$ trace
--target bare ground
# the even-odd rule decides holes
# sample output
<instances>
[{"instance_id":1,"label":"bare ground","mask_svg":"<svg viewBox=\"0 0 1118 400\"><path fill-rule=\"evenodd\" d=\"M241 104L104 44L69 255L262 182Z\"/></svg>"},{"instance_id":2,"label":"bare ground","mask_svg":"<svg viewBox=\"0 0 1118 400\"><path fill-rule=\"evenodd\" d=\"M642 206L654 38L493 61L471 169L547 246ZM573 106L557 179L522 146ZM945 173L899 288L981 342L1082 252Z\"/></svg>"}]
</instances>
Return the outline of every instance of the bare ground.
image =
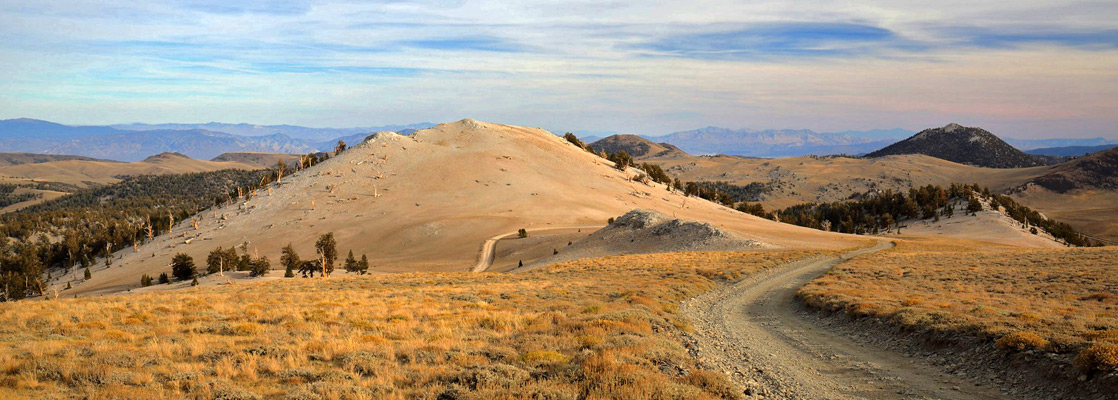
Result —
<instances>
[{"instance_id":1,"label":"bare ground","mask_svg":"<svg viewBox=\"0 0 1118 400\"><path fill-rule=\"evenodd\" d=\"M684 303L684 313L694 324L695 332L692 338L693 354L715 369L726 373L750 395L773 399L803 399L807 398L990 399L1005 398L994 387L979 386L942 371L918 358L908 357L897 352L865 345L817 325L793 296L797 289L842 261L863 254L892 247L891 243L882 242L874 247L849 253L841 258L823 257L799 261L729 286L721 287Z\"/></svg>"}]
</instances>

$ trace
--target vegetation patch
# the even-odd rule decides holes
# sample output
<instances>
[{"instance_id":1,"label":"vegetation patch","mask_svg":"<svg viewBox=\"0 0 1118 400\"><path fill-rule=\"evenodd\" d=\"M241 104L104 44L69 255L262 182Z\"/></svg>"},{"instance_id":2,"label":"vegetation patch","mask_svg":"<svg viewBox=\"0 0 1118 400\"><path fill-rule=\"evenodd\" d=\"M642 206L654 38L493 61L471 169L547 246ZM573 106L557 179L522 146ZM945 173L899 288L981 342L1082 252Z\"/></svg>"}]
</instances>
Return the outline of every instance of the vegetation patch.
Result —
<instances>
[{"instance_id":1,"label":"vegetation patch","mask_svg":"<svg viewBox=\"0 0 1118 400\"><path fill-rule=\"evenodd\" d=\"M734 399L742 395L723 374L702 370L681 343L680 336L688 325L677 311L678 302L713 287L719 279L733 279L815 253L793 251L648 254L580 260L518 274L424 273L276 280L132 295L0 304L0 393L29 398L99 398L132 399L186 398L479 399Z\"/></svg>"},{"instance_id":2,"label":"vegetation patch","mask_svg":"<svg viewBox=\"0 0 1118 400\"><path fill-rule=\"evenodd\" d=\"M1074 356L1076 366L1085 372L1113 371L1118 361L1118 307L1106 293L1118 293L1118 249L1108 247L1031 250L1015 248L982 248L968 242L914 239L899 243L896 249L863 256L837 266L828 273L798 291L797 296L810 306L846 313L854 317L874 317L895 322L916 331L929 331L970 336L994 341L998 347L1010 352L1043 351Z\"/></svg>"}]
</instances>

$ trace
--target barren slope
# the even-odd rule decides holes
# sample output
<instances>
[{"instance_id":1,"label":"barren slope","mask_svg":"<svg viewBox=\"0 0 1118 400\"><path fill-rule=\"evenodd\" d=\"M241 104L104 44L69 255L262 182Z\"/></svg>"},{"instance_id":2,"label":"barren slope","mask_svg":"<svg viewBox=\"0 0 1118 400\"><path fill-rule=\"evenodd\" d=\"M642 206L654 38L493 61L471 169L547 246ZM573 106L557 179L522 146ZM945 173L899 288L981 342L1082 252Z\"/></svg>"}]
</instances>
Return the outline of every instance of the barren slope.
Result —
<instances>
[{"instance_id":1,"label":"barren slope","mask_svg":"<svg viewBox=\"0 0 1118 400\"><path fill-rule=\"evenodd\" d=\"M778 209L806 202L826 202L839 201L873 190L907 190L912 187L931 184L946 185L952 183L977 183L999 192L1019 185L1046 172L1050 167L1003 169L973 167L922 155L904 155L867 159L836 157L817 158L805 157L774 159L747 158L732 156L693 156L689 158L649 158L641 160L659 164L670 174L686 181L726 181L743 186L753 182L772 183L772 190L760 199L767 209Z\"/></svg>"},{"instance_id":2,"label":"barren slope","mask_svg":"<svg viewBox=\"0 0 1118 400\"><path fill-rule=\"evenodd\" d=\"M76 287L71 293L110 292L137 285L141 273L157 274L168 270L169 261L176 252L185 252L202 265L208 252L218 246L229 247L249 241L249 250L271 258L276 269L281 247L291 242L304 257L313 257L313 243L322 233L335 232L339 253L367 254L376 271L467 270L475 265L483 242L495 235L523 228L600 225L635 208L654 209L677 218L709 222L746 240L755 240L779 247L810 248L841 248L857 238L787 225L746 215L696 198L687 198L658 186L628 181L637 171L619 172L607 161L586 152L545 131L465 120L438 126L407 137L384 132L305 172L286 178L270 195L263 191L247 203L247 211L231 207L215 211L229 219L223 222L207 210L197 232L181 224L172 235L141 247L138 254L128 249L112 269L98 272L93 280Z\"/></svg>"},{"instance_id":3,"label":"barren slope","mask_svg":"<svg viewBox=\"0 0 1118 400\"><path fill-rule=\"evenodd\" d=\"M117 176L128 175L156 175L214 171L224 169L260 169L261 167L251 164L236 162L218 162L199 160L173 153L165 153L150 157L141 162L126 163L107 161L95 161L73 160L17 165L0 167L0 175L39 181L56 182L85 186L90 183L105 184L118 182Z\"/></svg>"},{"instance_id":4,"label":"barren slope","mask_svg":"<svg viewBox=\"0 0 1118 400\"><path fill-rule=\"evenodd\" d=\"M108 161L106 160L99 160L82 156L30 153L0 153L0 166L4 166L41 163L70 160L99 161Z\"/></svg>"}]
</instances>

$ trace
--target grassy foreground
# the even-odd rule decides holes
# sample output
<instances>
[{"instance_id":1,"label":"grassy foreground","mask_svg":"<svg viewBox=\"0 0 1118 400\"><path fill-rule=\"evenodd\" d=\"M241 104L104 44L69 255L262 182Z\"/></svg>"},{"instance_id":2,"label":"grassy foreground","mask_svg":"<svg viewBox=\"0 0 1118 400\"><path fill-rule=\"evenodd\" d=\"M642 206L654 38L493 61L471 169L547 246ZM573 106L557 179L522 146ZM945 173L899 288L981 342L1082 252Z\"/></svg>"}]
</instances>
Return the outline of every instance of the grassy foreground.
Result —
<instances>
[{"instance_id":1,"label":"grassy foreground","mask_svg":"<svg viewBox=\"0 0 1118 400\"><path fill-rule=\"evenodd\" d=\"M126 296L0 304L0 398L155 399L159 398L282 399L662 399L699 399L738 398L741 393L721 374L699 369L677 339L688 328L677 311L678 302L710 288L719 280L732 280L813 253L792 251L740 253L736 252L635 255L581 260L520 274L424 273L319 279L292 279Z\"/></svg>"},{"instance_id":2,"label":"grassy foreground","mask_svg":"<svg viewBox=\"0 0 1118 400\"><path fill-rule=\"evenodd\" d=\"M807 304L825 309L845 311L848 315L880 317L915 329L964 334L995 340L998 346L1009 351L1041 351L1073 355L1075 366L1085 373L1109 372L1118 366L1118 247L1033 250L998 248L966 242L929 239L900 241L895 249L863 256L838 266L826 275L805 286L797 293Z\"/></svg>"}]
</instances>

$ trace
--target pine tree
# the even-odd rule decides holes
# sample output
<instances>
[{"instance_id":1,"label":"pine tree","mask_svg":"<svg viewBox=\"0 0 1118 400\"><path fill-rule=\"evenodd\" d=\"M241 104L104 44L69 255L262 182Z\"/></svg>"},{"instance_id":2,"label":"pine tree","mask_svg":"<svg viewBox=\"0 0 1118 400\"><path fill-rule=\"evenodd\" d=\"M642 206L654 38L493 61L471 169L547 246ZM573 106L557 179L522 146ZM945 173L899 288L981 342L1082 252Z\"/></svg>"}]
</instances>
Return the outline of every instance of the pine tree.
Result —
<instances>
[{"instance_id":1,"label":"pine tree","mask_svg":"<svg viewBox=\"0 0 1118 400\"><path fill-rule=\"evenodd\" d=\"M270 271L270 263L266 255L252 260L251 265L250 276L257 277L263 276L267 275Z\"/></svg>"},{"instance_id":2,"label":"pine tree","mask_svg":"<svg viewBox=\"0 0 1118 400\"><path fill-rule=\"evenodd\" d=\"M358 263L353 254L352 250L350 250L346 259L344 263L344 269L349 273L358 272L359 268Z\"/></svg>"},{"instance_id":3,"label":"pine tree","mask_svg":"<svg viewBox=\"0 0 1118 400\"><path fill-rule=\"evenodd\" d=\"M84 279L86 280L90 280L92 276L90 269L87 266L84 271Z\"/></svg>"},{"instance_id":4,"label":"pine tree","mask_svg":"<svg viewBox=\"0 0 1118 400\"><path fill-rule=\"evenodd\" d=\"M152 286L152 279L149 275L145 274L143 274L140 281L142 287Z\"/></svg>"},{"instance_id":5,"label":"pine tree","mask_svg":"<svg viewBox=\"0 0 1118 400\"><path fill-rule=\"evenodd\" d=\"M358 268L359 272L363 275L366 274L369 268L369 263L367 257L363 254L360 261L358 263Z\"/></svg>"},{"instance_id":6,"label":"pine tree","mask_svg":"<svg viewBox=\"0 0 1118 400\"><path fill-rule=\"evenodd\" d=\"M207 257L207 273L211 274L218 273L223 273L224 270L229 270L233 263L228 259L227 259L225 250L221 247L216 247Z\"/></svg>"},{"instance_id":7,"label":"pine tree","mask_svg":"<svg viewBox=\"0 0 1118 400\"><path fill-rule=\"evenodd\" d=\"M332 273L337 256L336 241L332 232L321 235L316 244L316 251L319 256L319 259L321 270L324 276L327 276Z\"/></svg>"},{"instance_id":8,"label":"pine tree","mask_svg":"<svg viewBox=\"0 0 1118 400\"><path fill-rule=\"evenodd\" d=\"M968 198L968 212L975 214L983 209L981 202L976 198L976 197L972 196Z\"/></svg>"},{"instance_id":9,"label":"pine tree","mask_svg":"<svg viewBox=\"0 0 1118 400\"><path fill-rule=\"evenodd\" d=\"M193 260L189 255L182 253L177 253L172 260L172 274L177 280L184 281L195 277L197 273Z\"/></svg>"},{"instance_id":10,"label":"pine tree","mask_svg":"<svg viewBox=\"0 0 1118 400\"><path fill-rule=\"evenodd\" d=\"M281 264L285 266L285 278L289 278L294 277L294 271L301 268L302 262L290 242L288 245L283 248L280 260Z\"/></svg>"},{"instance_id":11,"label":"pine tree","mask_svg":"<svg viewBox=\"0 0 1118 400\"><path fill-rule=\"evenodd\" d=\"M164 272L165 273L161 273L158 279L158 283L161 284L169 284L171 283L168 275Z\"/></svg>"},{"instance_id":12,"label":"pine tree","mask_svg":"<svg viewBox=\"0 0 1118 400\"><path fill-rule=\"evenodd\" d=\"M191 286L194 287L198 286L199 284L199 280L198 282L197 277L194 277L191 283Z\"/></svg>"}]
</instances>

